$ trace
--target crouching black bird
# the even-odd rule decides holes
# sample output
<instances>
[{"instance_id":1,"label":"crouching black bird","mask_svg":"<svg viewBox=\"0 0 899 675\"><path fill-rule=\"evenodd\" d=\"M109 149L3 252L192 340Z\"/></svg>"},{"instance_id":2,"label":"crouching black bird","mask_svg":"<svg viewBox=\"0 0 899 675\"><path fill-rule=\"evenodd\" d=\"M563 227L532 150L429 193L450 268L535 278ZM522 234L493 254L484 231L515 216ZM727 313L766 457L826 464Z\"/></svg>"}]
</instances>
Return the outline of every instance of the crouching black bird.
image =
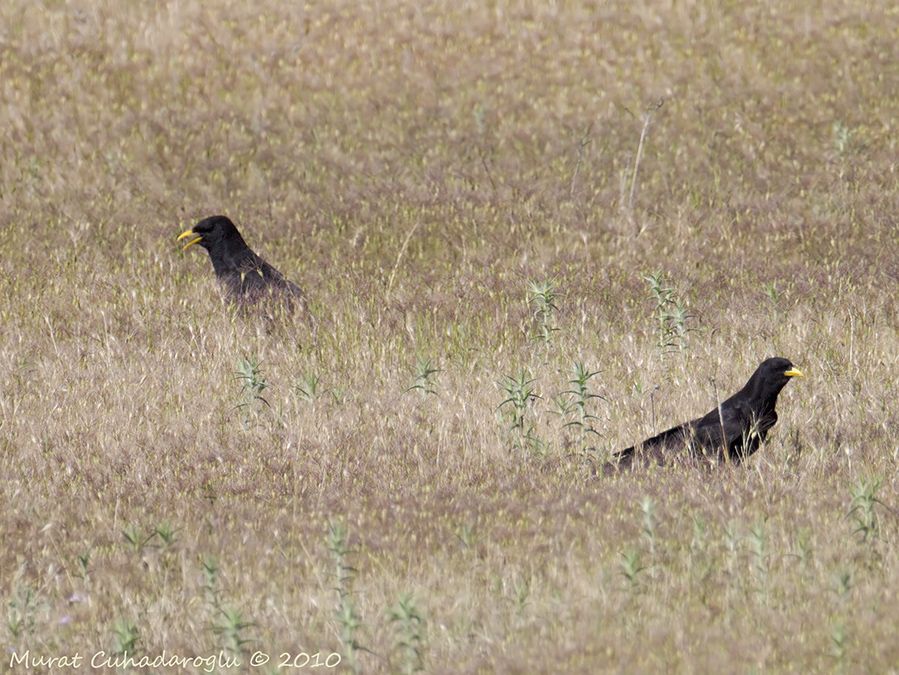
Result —
<instances>
[{"instance_id":1,"label":"crouching black bird","mask_svg":"<svg viewBox=\"0 0 899 675\"><path fill-rule=\"evenodd\" d=\"M645 440L639 445L617 452L608 468L627 468L638 462L665 464L686 452L688 457L709 459L720 462L727 457L737 464L754 453L777 421L775 407L778 395L791 378L805 376L786 358L774 357L762 362L743 388L703 417L670 429Z\"/></svg>"},{"instance_id":2,"label":"crouching black bird","mask_svg":"<svg viewBox=\"0 0 899 675\"><path fill-rule=\"evenodd\" d=\"M217 278L228 298L241 306L250 305L265 301L271 301L282 304L290 311L297 305L305 314L307 309L306 298L301 288L284 277L280 272L251 250L231 220L224 216L218 215L205 218L178 236L177 241L187 240L183 248L184 252L197 243L207 250Z\"/></svg>"}]
</instances>

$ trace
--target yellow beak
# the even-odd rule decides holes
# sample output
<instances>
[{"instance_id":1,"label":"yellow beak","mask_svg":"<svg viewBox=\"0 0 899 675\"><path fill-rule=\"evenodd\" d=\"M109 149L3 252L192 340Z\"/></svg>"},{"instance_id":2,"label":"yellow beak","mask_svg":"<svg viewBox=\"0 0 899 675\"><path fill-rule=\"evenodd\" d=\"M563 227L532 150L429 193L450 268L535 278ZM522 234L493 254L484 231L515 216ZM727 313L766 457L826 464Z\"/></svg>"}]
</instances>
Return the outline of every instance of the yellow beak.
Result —
<instances>
[{"instance_id":1,"label":"yellow beak","mask_svg":"<svg viewBox=\"0 0 899 675\"><path fill-rule=\"evenodd\" d=\"M182 250L186 251L193 245L198 243L202 240L202 236L194 233L192 229L189 229L178 236L176 241L180 241L190 236L195 236L196 238L192 239L185 244Z\"/></svg>"},{"instance_id":2,"label":"yellow beak","mask_svg":"<svg viewBox=\"0 0 899 675\"><path fill-rule=\"evenodd\" d=\"M805 377L803 373L799 370L794 367L784 372L784 375L788 377Z\"/></svg>"}]
</instances>

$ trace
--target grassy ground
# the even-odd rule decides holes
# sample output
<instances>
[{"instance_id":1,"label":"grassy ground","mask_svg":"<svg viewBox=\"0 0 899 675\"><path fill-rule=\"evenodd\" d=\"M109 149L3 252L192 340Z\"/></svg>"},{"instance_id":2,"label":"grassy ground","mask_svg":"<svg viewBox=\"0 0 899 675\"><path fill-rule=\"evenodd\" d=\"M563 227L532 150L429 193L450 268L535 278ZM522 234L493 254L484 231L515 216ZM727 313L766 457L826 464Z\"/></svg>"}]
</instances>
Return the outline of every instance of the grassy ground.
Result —
<instances>
[{"instance_id":1,"label":"grassy ground","mask_svg":"<svg viewBox=\"0 0 899 675\"><path fill-rule=\"evenodd\" d=\"M176 0L160 4L8 0L0 5L0 534L1 667L27 651L34 658L126 650L137 656L229 654L251 672L271 672L282 652L340 653L342 672L694 672L899 671L899 495L898 128L899 110L899 15L890 3L584 3L298 3ZM770 443L742 468L653 470L591 480L590 467L610 451L708 410L770 354L789 357L809 376L786 387ZM182 255L173 237L196 219L220 211L237 220L253 247L306 289L323 328L313 341L301 325L258 326L223 307L203 252ZM593 372L582 417L569 384L577 361ZM541 313L534 293L551 282L555 308ZM660 273L670 292L655 300L645 276ZM264 668L246 665L256 650L273 658Z\"/></svg>"}]
</instances>

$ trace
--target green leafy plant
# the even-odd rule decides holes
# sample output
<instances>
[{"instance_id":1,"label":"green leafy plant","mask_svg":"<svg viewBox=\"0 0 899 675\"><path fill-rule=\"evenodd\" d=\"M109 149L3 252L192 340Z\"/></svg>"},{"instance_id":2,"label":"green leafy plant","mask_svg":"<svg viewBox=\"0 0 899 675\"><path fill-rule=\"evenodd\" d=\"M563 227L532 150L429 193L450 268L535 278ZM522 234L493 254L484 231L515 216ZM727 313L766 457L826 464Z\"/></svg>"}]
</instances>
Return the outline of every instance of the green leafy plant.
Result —
<instances>
[{"instance_id":1,"label":"green leafy plant","mask_svg":"<svg viewBox=\"0 0 899 675\"><path fill-rule=\"evenodd\" d=\"M514 449L541 452L543 447L542 443L536 435L530 412L533 403L541 398L536 392L534 385L535 380L527 371L523 370L514 376L507 375L501 385L507 396L497 408L506 413Z\"/></svg>"},{"instance_id":2,"label":"green leafy plant","mask_svg":"<svg viewBox=\"0 0 899 675\"><path fill-rule=\"evenodd\" d=\"M656 521L657 521L655 504L651 497L646 496L641 500L640 505L642 516L642 529L641 533L646 543L651 557L654 559L656 554Z\"/></svg>"},{"instance_id":3,"label":"green leafy plant","mask_svg":"<svg viewBox=\"0 0 899 675\"><path fill-rule=\"evenodd\" d=\"M759 519L750 527L748 539L752 556L752 568L758 591L763 599L767 599L769 568L768 536L765 519Z\"/></svg>"},{"instance_id":4,"label":"green leafy plant","mask_svg":"<svg viewBox=\"0 0 899 675\"><path fill-rule=\"evenodd\" d=\"M134 654L140 639L139 631L136 624L128 620L119 620L113 624L112 628L113 640L113 654L121 656Z\"/></svg>"},{"instance_id":5,"label":"green leafy plant","mask_svg":"<svg viewBox=\"0 0 899 675\"><path fill-rule=\"evenodd\" d=\"M342 655L347 666L355 673L360 673L359 653L364 649L360 644L358 635L363 623L356 609L352 591L352 585L356 571L349 562L350 549L348 543L348 532L344 524L335 521L330 524L328 534L328 548L331 554L334 567L335 589L337 597L335 616L340 629L340 640L343 647Z\"/></svg>"},{"instance_id":6,"label":"green leafy plant","mask_svg":"<svg viewBox=\"0 0 899 675\"><path fill-rule=\"evenodd\" d=\"M765 295L772 304L776 306L783 297L783 293L777 286L776 282L772 281L764 284L763 289Z\"/></svg>"},{"instance_id":7,"label":"green leafy plant","mask_svg":"<svg viewBox=\"0 0 899 675\"><path fill-rule=\"evenodd\" d=\"M398 671L406 675L424 671L425 643L425 621L411 594L404 594L393 607L388 610L388 618L394 626L395 633L394 652L398 653L400 663Z\"/></svg>"},{"instance_id":8,"label":"green leafy plant","mask_svg":"<svg viewBox=\"0 0 899 675\"><path fill-rule=\"evenodd\" d=\"M532 308L532 318L535 326L533 338L546 344L551 342L553 334L559 330L555 325L555 314L558 310L556 302L558 296L556 284L552 279L543 281L528 281L528 292L529 304Z\"/></svg>"},{"instance_id":9,"label":"green leafy plant","mask_svg":"<svg viewBox=\"0 0 899 675\"><path fill-rule=\"evenodd\" d=\"M873 478L861 478L850 488L851 504L847 515L851 519L855 526L853 533L859 536L862 542L872 542L879 537L879 520L874 506L879 503L877 495L883 481L879 476Z\"/></svg>"},{"instance_id":10,"label":"green leafy plant","mask_svg":"<svg viewBox=\"0 0 899 675\"><path fill-rule=\"evenodd\" d=\"M221 600L218 586L219 566L217 559L213 556L206 556L201 560L201 564L203 573L203 587L206 603L216 612L221 605Z\"/></svg>"},{"instance_id":11,"label":"green leafy plant","mask_svg":"<svg viewBox=\"0 0 899 675\"><path fill-rule=\"evenodd\" d=\"M833 143L834 148L839 156L845 155L851 144L853 135L853 131L839 120L832 124Z\"/></svg>"},{"instance_id":12,"label":"green leafy plant","mask_svg":"<svg viewBox=\"0 0 899 675\"><path fill-rule=\"evenodd\" d=\"M433 365L430 359L424 358L418 358L414 370L414 380L412 385L406 389L407 392L412 391L417 391L424 396L437 394L436 387L436 376L443 371Z\"/></svg>"},{"instance_id":13,"label":"green leafy plant","mask_svg":"<svg viewBox=\"0 0 899 675\"><path fill-rule=\"evenodd\" d=\"M572 379L568 382L570 388L562 393L556 400L560 413L568 420L563 426L578 432L580 449L585 450L590 444L591 440L600 436L594 425L599 418L591 412L591 402L596 399L605 400L602 396L591 391L589 385L591 379L597 375L600 371L592 371L579 361L574 363L572 370Z\"/></svg>"},{"instance_id":14,"label":"green leafy plant","mask_svg":"<svg viewBox=\"0 0 899 675\"><path fill-rule=\"evenodd\" d=\"M673 349L684 350L687 345L687 336L691 329L687 325L693 317L686 307L684 303L663 273L658 272L644 276L644 280L650 285L650 296L654 303L654 310L657 326L657 347L663 351Z\"/></svg>"},{"instance_id":15,"label":"green leafy plant","mask_svg":"<svg viewBox=\"0 0 899 675\"><path fill-rule=\"evenodd\" d=\"M246 631L256 625L244 617L240 611L229 607L219 607L216 620L212 627L213 632L217 637L220 648L226 653L234 657L245 654L248 645L253 643L256 639L246 636Z\"/></svg>"},{"instance_id":16,"label":"green leafy plant","mask_svg":"<svg viewBox=\"0 0 899 675\"><path fill-rule=\"evenodd\" d=\"M470 549L475 545L476 539L476 533L475 529L471 524L463 523L456 528L454 532L455 536L466 549Z\"/></svg>"},{"instance_id":17,"label":"green leafy plant","mask_svg":"<svg viewBox=\"0 0 899 675\"><path fill-rule=\"evenodd\" d=\"M76 559L78 566L77 570L74 575L83 580L87 580L89 571L90 560L91 554L90 549L82 553L77 555Z\"/></svg>"},{"instance_id":18,"label":"green leafy plant","mask_svg":"<svg viewBox=\"0 0 899 675\"><path fill-rule=\"evenodd\" d=\"M259 361L253 357L244 357L239 360L236 377L241 384L241 399L237 407L244 412L243 422L245 427L249 425L251 412L258 411L260 405L271 407L268 401L263 397L263 393L269 387L268 383L261 370Z\"/></svg>"},{"instance_id":19,"label":"green leafy plant","mask_svg":"<svg viewBox=\"0 0 899 675\"><path fill-rule=\"evenodd\" d=\"M139 527L133 524L128 524L122 531L122 536L136 554L142 554L146 546L157 536L157 532L153 531L148 533L143 533Z\"/></svg>"},{"instance_id":20,"label":"green leafy plant","mask_svg":"<svg viewBox=\"0 0 899 675\"><path fill-rule=\"evenodd\" d=\"M842 663L845 659L846 655L849 637L845 622L839 621L833 624L830 635L831 647L831 652L838 663Z\"/></svg>"},{"instance_id":21,"label":"green leafy plant","mask_svg":"<svg viewBox=\"0 0 899 675\"><path fill-rule=\"evenodd\" d=\"M692 535L690 543L690 569L694 587L698 592L704 604L708 604L710 596L710 588L707 582L714 569L714 564L708 549L708 526L702 518L694 515L692 519Z\"/></svg>"},{"instance_id":22,"label":"green leafy plant","mask_svg":"<svg viewBox=\"0 0 899 675\"><path fill-rule=\"evenodd\" d=\"M13 638L18 639L32 632L35 626L35 618L38 608L37 595L29 585L18 585L12 597L8 603L7 616L7 627Z\"/></svg>"},{"instance_id":23,"label":"green leafy plant","mask_svg":"<svg viewBox=\"0 0 899 675\"><path fill-rule=\"evenodd\" d=\"M312 373L301 376L294 388L295 393L301 400L314 405L319 399L323 392L321 390L321 381L319 375Z\"/></svg>"},{"instance_id":24,"label":"green leafy plant","mask_svg":"<svg viewBox=\"0 0 899 675\"><path fill-rule=\"evenodd\" d=\"M737 571L740 561L740 549L742 538L739 521L731 520L725 525L724 532L724 541L727 554L728 578L733 579L738 579Z\"/></svg>"},{"instance_id":25,"label":"green leafy plant","mask_svg":"<svg viewBox=\"0 0 899 675\"><path fill-rule=\"evenodd\" d=\"M838 597L840 609L837 616L833 621L830 636L831 653L839 665L844 665L848 651L849 635L845 616L849 599L854 583L853 576L851 570L842 570L836 576L834 582L834 590Z\"/></svg>"},{"instance_id":26,"label":"green leafy plant","mask_svg":"<svg viewBox=\"0 0 899 675\"><path fill-rule=\"evenodd\" d=\"M219 585L220 568L217 559L211 556L202 558L201 564L203 573L203 587L205 599L211 620L211 630L216 639L216 644L219 649L233 657L238 657L246 652L247 646L256 640L247 636L246 631L255 625L244 616L239 610L225 605Z\"/></svg>"},{"instance_id":27,"label":"green leafy plant","mask_svg":"<svg viewBox=\"0 0 899 675\"><path fill-rule=\"evenodd\" d=\"M154 529L153 535L159 538L163 545L168 548L173 547L177 539L176 529L171 526L168 522L163 522Z\"/></svg>"},{"instance_id":28,"label":"green leafy plant","mask_svg":"<svg viewBox=\"0 0 899 675\"><path fill-rule=\"evenodd\" d=\"M627 581L630 589L634 591L638 590L640 581L640 577L642 573L646 568L642 561L641 553L635 549L629 549L622 552L620 563L621 572Z\"/></svg>"}]
</instances>

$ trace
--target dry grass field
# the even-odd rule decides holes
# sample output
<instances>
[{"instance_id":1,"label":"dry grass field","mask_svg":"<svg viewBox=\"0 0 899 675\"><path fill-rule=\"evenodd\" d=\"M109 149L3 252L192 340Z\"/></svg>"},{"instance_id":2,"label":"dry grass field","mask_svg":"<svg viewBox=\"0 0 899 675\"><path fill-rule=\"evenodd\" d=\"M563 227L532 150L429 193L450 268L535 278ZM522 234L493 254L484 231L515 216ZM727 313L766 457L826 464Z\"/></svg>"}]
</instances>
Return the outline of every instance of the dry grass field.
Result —
<instances>
[{"instance_id":1,"label":"dry grass field","mask_svg":"<svg viewBox=\"0 0 899 675\"><path fill-rule=\"evenodd\" d=\"M323 671L371 673L899 672L899 302L899 11L890 2L524 2L374 2L3 0L0 23L0 672L91 672L90 659L218 656L241 664L158 662L131 672L277 672L282 653ZM783 390L769 443L742 466L657 468L595 478L592 471L614 450L709 410L770 355L787 356L808 375ZM207 256L198 246L183 255L174 237L202 216L231 215L255 250L306 289L320 328L315 338L296 317L270 323L235 313L220 297Z\"/></svg>"}]
</instances>

